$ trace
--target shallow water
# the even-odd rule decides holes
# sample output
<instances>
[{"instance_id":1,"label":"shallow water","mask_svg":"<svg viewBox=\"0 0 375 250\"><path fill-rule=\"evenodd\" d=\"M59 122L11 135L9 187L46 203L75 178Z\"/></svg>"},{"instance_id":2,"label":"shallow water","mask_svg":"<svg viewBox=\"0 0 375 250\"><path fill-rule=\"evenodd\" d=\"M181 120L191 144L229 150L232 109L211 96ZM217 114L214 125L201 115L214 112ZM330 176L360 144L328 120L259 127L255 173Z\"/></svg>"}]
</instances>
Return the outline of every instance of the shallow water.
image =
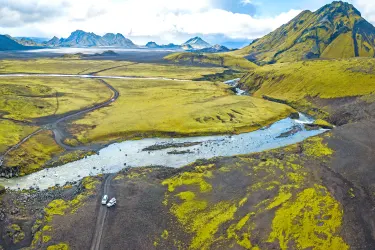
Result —
<instances>
[{"instance_id":1,"label":"shallow water","mask_svg":"<svg viewBox=\"0 0 375 250\"><path fill-rule=\"evenodd\" d=\"M58 77L79 78L84 78L105 79L136 79L155 80L159 80L178 81L182 81L180 82L187 81L193 81L191 80L186 80L170 78L158 77L145 77L125 76L106 76L86 75L65 74L25 74L21 73L19 74L0 74L0 77Z\"/></svg>"},{"instance_id":2,"label":"shallow water","mask_svg":"<svg viewBox=\"0 0 375 250\"><path fill-rule=\"evenodd\" d=\"M46 189L57 184L63 185L67 182L72 182L77 181L87 176L103 173L114 173L122 170L125 166L130 167L138 167L156 165L178 168L194 162L198 159L207 159L219 156L231 156L263 151L281 147L297 143L302 141L309 137L319 135L327 130L306 131L303 124L309 119L302 116L303 120L295 120L288 118L279 121L267 127L253 132L229 136L213 136L167 139L162 139L156 138L133 141L128 141L113 144L101 150L98 155L93 155L81 160L50 169L46 169L24 177L9 179L1 179L0 183L6 187L12 189L27 189L31 187L38 187L41 189ZM201 142L200 144L193 146L181 148L171 148L154 151L144 151L142 150L153 145L174 144L188 142ZM285 138L278 138L281 134L290 131L294 126L298 126L302 129L295 134ZM190 153L182 154L167 154L172 151L190 151Z\"/></svg>"}]
</instances>

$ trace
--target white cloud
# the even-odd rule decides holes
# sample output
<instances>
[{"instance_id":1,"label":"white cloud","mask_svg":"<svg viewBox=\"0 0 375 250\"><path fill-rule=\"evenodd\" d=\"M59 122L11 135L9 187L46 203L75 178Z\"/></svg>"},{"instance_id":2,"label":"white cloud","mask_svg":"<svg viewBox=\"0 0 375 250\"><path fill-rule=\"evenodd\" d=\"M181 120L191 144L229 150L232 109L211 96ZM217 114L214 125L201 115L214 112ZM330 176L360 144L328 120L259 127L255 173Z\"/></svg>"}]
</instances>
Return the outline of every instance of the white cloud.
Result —
<instances>
[{"instance_id":1,"label":"white cloud","mask_svg":"<svg viewBox=\"0 0 375 250\"><path fill-rule=\"evenodd\" d=\"M352 2L354 6L360 10L363 17L368 21L372 23L375 23L375 1L373 0L353 0Z\"/></svg>"},{"instance_id":2,"label":"white cloud","mask_svg":"<svg viewBox=\"0 0 375 250\"><path fill-rule=\"evenodd\" d=\"M14 36L50 36L67 37L73 30L80 29L102 35L107 32L119 32L139 43L143 43L150 39L162 42L171 42L180 43L189 35L199 34L206 35L223 34L232 39L241 38L252 39L264 35L290 20L300 12L299 10L292 10L271 18L253 17L249 15L233 13L225 10L215 9L214 0L119 0L59 0L55 1L39 0L7 0L0 0L0 22L0 33L8 33ZM248 3L252 1L246 0L237 0ZM25 12L29 17L25 18Z\"/></svg>"}]
</instances>

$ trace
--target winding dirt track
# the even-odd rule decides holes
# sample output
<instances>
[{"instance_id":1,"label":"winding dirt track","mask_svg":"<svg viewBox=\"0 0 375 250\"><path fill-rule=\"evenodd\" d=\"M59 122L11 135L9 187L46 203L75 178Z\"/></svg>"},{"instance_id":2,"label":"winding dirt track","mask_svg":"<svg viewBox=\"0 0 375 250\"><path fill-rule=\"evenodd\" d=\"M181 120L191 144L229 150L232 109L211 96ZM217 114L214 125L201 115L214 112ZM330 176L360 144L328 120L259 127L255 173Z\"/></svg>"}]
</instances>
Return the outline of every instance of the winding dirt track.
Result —
<instances>
[{"instance_id":1,"label":"winding dirt track","mask_svg":"<svg viewBox=\"0 0 375 250\"><path fill-rule=\"evenodd\" d=\"M103 231L104 226L108 211L109 208L108 208L104 205L101 204L100 199L98 203L99 209L99 211L97 216L97 220L95 228L95 231L93 235L92 242L90 249L91 250L99 250L100 248ZM105 195L109 195L110 188L111 182L115 175L111 174L106 176L104 183L102 186L102 194L100 198Z\"/></svg>"},{"instance_id":2,"label":"winding dirt track","mask_svg":"<svg viewBox=\"0 0 375 250\"><path fill-rule=\"evenodd\" d=\"M101 103L89 108L85 108L73 113L58 119L58 120L50 124L50 129L53 131L55 140L57 144L67 150L92 150L93 148L89 146L85 146L73 147L67 145L63 143L65 137L63 131L59 128L58 124L61 122L68 120L77 116L83 115L90 112L94 111L109 105L117 100L120 94L119 93L115 88L100 78L99 81L108 87L112 92L113 93L110 99L102 103Z\"/></svg>"},{"instance_id":3,"label":"winding dirt track","mask_svg":"<svg viewBox=\"0 0 375 250\"><path fill-rule=\"evenodd\" d=\"M67 145L63 142L65 138L63 130L57 125L62 122L81 115L97 110L101 108L109 105L117 100L120 94L115 88L102 79L98 79L101 83L108 87L112 91L112 95L110 99L104 102L100 103L88 108L84 108L80 110L74 112L70 112L66 115L62 117L56 118L57 120L49 123L41 124L43 128L41 128L22 139L19 143L9 148L0 158L0 166L1 166L5 157L12 151L18 148L29 139L33 136L40 132L45 130L49 130L53 131L55 142L60 146L66 150L96 150L98 146L82 146L74 147Z\"/></svg>"}]
</instances>

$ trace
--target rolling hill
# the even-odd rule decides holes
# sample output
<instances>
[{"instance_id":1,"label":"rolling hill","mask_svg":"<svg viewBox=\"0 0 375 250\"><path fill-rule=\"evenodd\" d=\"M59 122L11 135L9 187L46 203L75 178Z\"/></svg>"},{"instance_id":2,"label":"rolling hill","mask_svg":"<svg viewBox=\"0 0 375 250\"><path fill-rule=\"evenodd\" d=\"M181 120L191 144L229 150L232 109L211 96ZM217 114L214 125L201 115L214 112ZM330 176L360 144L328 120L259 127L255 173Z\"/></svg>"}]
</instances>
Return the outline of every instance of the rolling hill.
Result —
<instances>
[{"instance_id":1,"label":"rolling hill","mask_svg":"<svg viewBox=\"0 0 375 250\"><path fill-rule=\"evenodd\" d=\"M325 58L329 59L336 58L365 57L374 57L375 53L375 27L371 24L361 17L361 13L351 4L339 1L326 5L314 12L308 11L304 11L288 23L280 27L274 31L260 39L256 40L248 46L232 53L236 55L240 55L260 65L278 62L288 62L306 59L319 58Z\"/></svg>"},{"instance_id":2,"label":"rolling hill","mask_svg":"<svg viewBox=\"0 0 375 250\"><path fill-rule=\"evenodd\" d=\"M27 49L27 47L20 44L13 40L10 36L4 35L0 35L0 51L13 50L22 50Z\"/></svg>"}]
</instances>

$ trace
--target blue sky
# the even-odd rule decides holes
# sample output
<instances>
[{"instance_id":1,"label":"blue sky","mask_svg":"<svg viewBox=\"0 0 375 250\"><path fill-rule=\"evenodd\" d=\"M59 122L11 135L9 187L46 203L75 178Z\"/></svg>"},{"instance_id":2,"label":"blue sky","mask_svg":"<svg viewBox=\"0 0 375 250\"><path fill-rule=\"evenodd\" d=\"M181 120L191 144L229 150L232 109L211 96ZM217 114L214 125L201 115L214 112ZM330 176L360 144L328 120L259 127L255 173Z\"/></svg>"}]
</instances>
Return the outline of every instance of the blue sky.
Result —
<instances>
[{"instance_id":1,"label":"blue sky","mask_svg":"<svg viewBox=\"0 0 375 250\"><path fill-rule=\"evenodd\" d=\"M192 0L72 0L0 0L0 34L9 34L13 36L52 37L68 37L73 30L80 29L102 35L108 32L121 33L131 39L138 44L144 44L151 40L160 43L182 43L192 36L200 35L210 43L222 43L227 44L231 43L246 44L251 40L262 36L272 31L281 25L289 21L302 11L308 9L313 11L330 2L325 0ZM365 18L375 24L375 0L350 0L360 10Z\"/></svg>"}]
</instances>

